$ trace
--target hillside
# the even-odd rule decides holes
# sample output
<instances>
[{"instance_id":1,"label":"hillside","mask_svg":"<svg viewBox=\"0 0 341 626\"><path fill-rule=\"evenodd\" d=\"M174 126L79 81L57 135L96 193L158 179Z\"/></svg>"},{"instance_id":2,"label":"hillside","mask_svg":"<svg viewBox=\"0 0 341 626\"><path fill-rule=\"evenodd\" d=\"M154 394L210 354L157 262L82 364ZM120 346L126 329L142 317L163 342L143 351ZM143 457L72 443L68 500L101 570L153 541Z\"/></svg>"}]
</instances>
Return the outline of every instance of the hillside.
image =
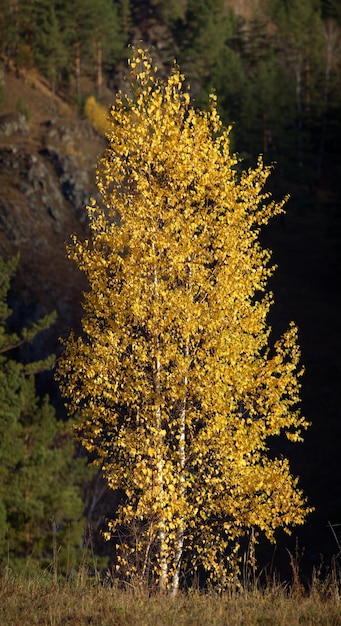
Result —
<instances>
[{"instance_id":1,"label":"hillside","mask_svg":"<svg viewBox=\"0 0 341 626\"><path fill-rule=\"evenodd\" d=\"M77 111L59 97L52 95L43 79L37 72L32 70L25 78L19 77L13 72L4 72L4 100L0 120L0 181L2 192L0 200L0 253L4 258L20 253L19 269L13 288L16 314L33 320L45 311L57 310L59 318L59 330L74 326L78 317L81 292L85 285L83 279L66 259L65 244L72 232L84 237L86 230L84 206L94 192L95 168L97 157L104 147L104 141L94 131L87 120L79 117ZM56 330L47 340L47 351L57 350Z\"/></svg>"},{"instance_id":2,"label":"hillside","mask_svg":"<svg viewBox=\"0 0 341 626\"><path fill-rule=\"evenodd\" d=\"M20 253L20 266L12 289L11 304L15 311L12 323L19 327L56 308L59 322L34 345L30 356L38 357L61 350L58 337L79 325L81 293L87 287L84 279L75 266L66 259L65 246L71 233L87 236L84 207L89 197L95 193L95 167L97 156L104 150L105 142L94 131L86 119L79 117L76 107L50 92L47 82L33 69L21 76L2 67L4 80L4 99L0 119L0 253L5 259ZM274 250L274 260L279 266L271 285L274 291L276 304L272 313L273 335L278 336L293 318L299 325L303 359L306 369L302 392L304 413L312 424L304 443L296 448L281 446L281 451L292 459L294 471L302 477L302 484L316 510L304 528L294 534L290 543L286 536L278 542L282 557L287 560L286 547L293 549L297 535L300 547L304 547L307 570L318 563L321 552L328 558L338 550L328 524L341 522L339 447L340 438L339 399L340 361L339 357L340 203L337 186L333 195L321 189L317 195L306 185L295 184L283 190L291 192L292 198L285 221L276 220L264 234L264 243ZM277 193L282 194L283 178L276 189L276 173L273 183ZM48 390L54 395L55 387ZM111 94L107 91L106 102Z\"/></svg>"}]
</instances>

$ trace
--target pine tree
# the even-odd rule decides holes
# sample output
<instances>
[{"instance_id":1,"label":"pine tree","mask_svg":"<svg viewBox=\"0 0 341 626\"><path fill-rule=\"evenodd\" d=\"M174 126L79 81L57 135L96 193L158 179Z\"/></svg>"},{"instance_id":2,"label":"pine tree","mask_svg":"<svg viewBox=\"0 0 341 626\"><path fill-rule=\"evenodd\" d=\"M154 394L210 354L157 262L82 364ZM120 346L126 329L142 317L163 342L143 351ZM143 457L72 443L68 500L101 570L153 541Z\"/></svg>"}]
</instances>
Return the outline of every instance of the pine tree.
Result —
<instances>
[{"instance_id":1,"label":"pine tree","mask_svg":"<svg viewBox=\"0 0 341 626\"><path fill-rule=\"evenodd\" d=\"M300 0L300 2L281 2L277 0L268 0L269 13L277 28L277 36L279 49L278 53L282 63L289 75L291 87L291 99L295 108L294 115L287 134L292 143L287 147L288 155L287 163L291 170L291 179L298 176L301 181L310 181L317 174L311 170L316 167L313 161L318 149L314 144L316 129L319 125L319 111L323 90L321 86L323 81L324 41L323 26L321 15L320 4L318 0Z\"/></svg>"},{"instance_id":2,"label":"pine tree","mask_svg":"<svg viewBox=\"0 0 341 626\"><path fill-rule=\"evenodd\" d=\"M131 4L130 0L120 0L118 8L118 15L120 23L121 31L126 44L127 43L131 29L132 23L131 8Z\"/></svg>"},{"instance_id":3,"label":"pine tree","mask_svg":"<svg viewBox=\"0 0 341 626\"><path fill-rule=\"evenodd\" d=\"M34 40L34 46L35 58L39 68L43 73L50 80L52 93L54 93L64 70L68 67L69 61L65 38L60 20L57 18L55 7L49 3L45 7L41 4L36 7L36 12L40 15L40 19L35 18L34 23L37 30ZM39 6L40 11L37 10Z\"/></svg>"},{"instance_id":4,"label":"pine tree","mask_svg":"<svg viewBox=\"0 0 341 626\"><path fill-rule=\"evenodd\" d=\"M296 442L307 424L296 406L299 400L299 349L294 325L271 347L266 320L272 297L266 293L267 280L274 270L269 264L270 253L257 242L260 229L283 205L268 201L264 188L270 170L259 160L256 168L237 174L237 158L229 152L229 130L223 130L213 95L209 112L198 112L191 106L189 93L182 90L183 78L176 68L165 83L157 77L148 54L138 50L131 61L131 97L119 92L112 109L108 148L98 165L98 187L104 204L88 206L91 228L91 239L82 242L74 238L67 252L89 279L89 290L85 295L82 337L70 335L57 369L61 388L72 412L79 412L83 419L76 432L87 449L96 454L111 488L124 493L117 517L111 522L109 533L134 533L134 541L121 541L116 567L128 576L154 576L162 589L178 590L181 573L203 567L209 579L225 586L234 574L233 559L241 537L254 525L272 539L276 528L302 523L307 511L304 498L290 472L288 460L268 456L268 438L283 433Z\"/></svg>"},{"instance_id":5,"label":"pine tree","mask_svg":"<svg viewBox=\"0 0 341 626\"><path fill-rule=\"evenodd\" d=\"M241 56L246 78L243 87L238 118L238 123L234 129L238 139L238 145L243 145L244 153L250 157L252 164L256 160L257 154L261 151L266 162L273 162L274 158L280 159L287 144L288 129L295 121L295 105L291 94L292 88L292 81L282 66L277 44L265 17L256 10L244 27Z\"/></svg>"},{"instance_id":6,"label":"pine tree","mask_svg":"<svg viewBox=\"0 0 341 626\"><path fill-rule=\"evenodd\" d=\"M116 6L109 0L75 0L71 3L64 3L56 2L56 12L62 25L69 52L69 58L73 58L73 72L75 80L75 88L77 97L81 95L81 78L91 66L90 72L94 75L96 92L100 95L102 84L102 75L103 65L106 61L113 60L122 48L123 40L120 31Z\"/></svg>"},{"instance_id":7,"label":"pine tree","mask_svg":"<svg viewBox=\"0 0 341 626\"><path fill-rule=\"evenodd\" d=\"M59 565L65 570L79 561L84 523L83 511L85 507L80 493L88 473L83 460L74 459L74 442L68 425L57 421L54 408L46 397L40 401L36 393L34 372L51 367L54 361L53 357L39 363L24 364L14 358L14 350L25 342L33 340L38 332L47 328L54 320L54 315L48 316L29 329L23 329L20 334L9 331L8 320L11 312L6 302L11 278L15 271L18 259L14 259L6 263L0 259L0 439L0 567L9 566L14 569L47 567L53 560L53 533L57 532L57 540L59 547Z\"/></svg>"},{"instance_id":8,"label":"pine tree","mask_svg":"<svg viewBox=\"0 0 341 626\"><path fill-rule=\"evenodd\" d=\"M103 68L106 62L112 65L119 52L122 52L124 38L120 31L118 13L115 6L111 0L101 0L93 3L92 10L92 22L91 37L96 70L95 75L95 87L97 96L101 97L103 78Z\"/></svg>"},{"instance_id":9,"label":"pine tree","mask_svg":"<svg viewBox=\"0 0 341 626\"><path fill-rule=\"evenodd\" d=\"M3 2L0 5L0 26L2 35L0 44L1 50L5 55L7 68L9 67L16 57L18 48L20 41L20 33L18 25L20 21L19 0L11 3Z\"/></svg>"},{"instance_id":10,"label":"pine tree","mask_svg":"<svg viewBox=\"0 0 341 626\"><path fill-rule=\"evenodd\" d=\"M196 96L200 94L199 89L210 81L210 76L220 56L224 51L228 29L228 14L224 0L195 0L188 0L183 9L183 17L179 17L174 25L173 34L178 49L177 58L184 67L197 91Z\"/></svg>"}]
</instances>

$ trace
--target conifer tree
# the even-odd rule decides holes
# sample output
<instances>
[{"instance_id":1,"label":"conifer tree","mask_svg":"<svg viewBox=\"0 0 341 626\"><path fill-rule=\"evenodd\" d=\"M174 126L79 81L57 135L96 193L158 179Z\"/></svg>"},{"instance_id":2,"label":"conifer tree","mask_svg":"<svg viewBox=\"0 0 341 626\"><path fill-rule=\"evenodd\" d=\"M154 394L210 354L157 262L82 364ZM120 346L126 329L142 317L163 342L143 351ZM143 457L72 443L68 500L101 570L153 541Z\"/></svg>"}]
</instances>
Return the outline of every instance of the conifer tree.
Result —
<instances>
[{"instance_id":1,"label":"conifer tree","mask_svg":"<svg viewBox=\"0 0 341 626\"><path fill-rule=\"evenodd\" d=\"M272 299L265 286L274 269L269 265L270 253L258 241L259 230L272 216L282 211L282 205L269 201L264 189L270 170L259 160L256 168L237 174L238 159L229 151L229 130L223 129L212 95L209 112L197 112L191 104L189 93L183 90L183 77L176 67L166 81L159 79L148 54L138 50L131 61L131 96L118 92L111 113L108 149L99 161L97 177L103 204L88 207L91 229L91 239L82 242L74 238L67 252L89 279L89 290L85 295L82 337L69 336L58 367L58 378L71 412L79 412L83 419L76 432L87 449L96 454L111 488L124 494L116 518L110 522L109 534L135 532L134 542L120 541L116 567L127 575L152 576L162 589L178 590L181 573L203 568L209 579L225 586L234 572L234 555L241 537L254 525L272 539L276 528L302 523L308 510L296 479L291 476L288 459L268 456L268 437L282 433L296 442L307 424L296 406L299 400L299 351L294 323L274 345L269 345L269 329L266 319Z\"/></svg>"},{"instance_id":2,"label":"conifer tree","mask_svg":"<svg viewBox=\"0 0 341 626\"><path fill-rule=\"evenodd\" d=\"M210 81L211 72L215 72L215 65L223 54L229 26L228 12L224 0L213 0L209 3L205 0L188 0L174 25L173 34L177 48L177 58L187 70L188 75L194 83L205 88Z\"/></svg>"},{"instance_id":3,"label":"conifer tree","mask_svg":"<svg viewBox=\"0 0 341 626\"><path fill-rule=\"evenodd\" d=\"M74 58L74 73L77 96L81 95L81 79L87 69L89 72L89 65L92 65L97 96L101 96L103 65L107 62L112 62L117 57L118 51L122 51L123 39L120 30L116 5L109 0L76 0L66 5L57 6L57 13L63 26L70 56Z\"/></svg>"},{"instance_id":4,"label":"conifer tree","mask_svg":"<svg viewBox=\"0 0 341 626\"><path fill-rule=\"evenodd\" d=\"M288 134L293 144L287 147L287 153L290 149L289 167L291 166L291 179L298 175L303 181L308 176L311 181L314 175L312 171L314 158L317 153L316 148L313 144L314 134L320 123L318 114L321 104L323 76L324 42L323 25L321 17L321 8L318 0L302 0L298 2L280 2L276 0L269 0L268 5L269 14L276 25L279 50L278 57L282 59L290 79L288 90L291 82L291 99L296 109L292 114L292 127Z\"/></svg>"},{"instance_id":5,"label":"conifer tree","mask_svg":"<svg viewBox=\"0 0 341 626\"><path fill-rule=\"evenodd\" d=\"M124 41L127 43L132 24L131 8L131 4L130 0L120 0L118 8L118 15L120 23L121 31L123 35Z\"/></svg>"},{"instance_id":6,"label":"conifer tree","mask_svg":"<svg viewBox=\"0 0 341 626\"><path fill-rule=\"evenodd\" d=\"M36 14L33 22L37 30L34 39L34 49L36 61L40 70L49 78L53 94L58 86L59 79L65 69L68 65L68 53L60 21L57 17L55 7L49 3L45 7L41 4L36 7Z\"/></svg>"},{"instance_id":7,"label":"conifer tree","mask_svg":"<svg viewBox=\"0 0 341 626\"><path fill-rule=\"evenodd\" d=\"M241 51L242 61L246 75L240 99L240 106L234 131L238 135L238 140L243 147L246 155L250 155L253 164L258 154L261 149L265 162L269 163L280 154L282 155L288 140L288 128L295 118L294 104L291 92L292 81L284 70L278 57L278 50L275 39L268 28L265 19L256 11L244 29Z\"/></svg>"},{"instance_id":8,"label":"conifer tree","mask_svg":"<svg viewBox=\"0 0 341 626\"><path fill-rule=\"evenodd\" d=\"M9 285L17 264L17 258L5 263L0 257L0 478L0 568L7 566L13 569L47 567L53 560L53 534L58 531L59 565L65 569L77 564L80 558L80 550L84 529L83 504L81 494L82 485L89 476L83 460L74 460L74 442L68 425L57 421L54 408L46 397L41 401L36 394L34 372L51 367L55 358L48 358L44 362L25 364L14 358L14 350L26 341L31 341L39 331L49 327L55 316L50 314L29 329L24 329L18 334L9 330L8 321L11 312L6 301Z\"/></svg>"}]
</instances>

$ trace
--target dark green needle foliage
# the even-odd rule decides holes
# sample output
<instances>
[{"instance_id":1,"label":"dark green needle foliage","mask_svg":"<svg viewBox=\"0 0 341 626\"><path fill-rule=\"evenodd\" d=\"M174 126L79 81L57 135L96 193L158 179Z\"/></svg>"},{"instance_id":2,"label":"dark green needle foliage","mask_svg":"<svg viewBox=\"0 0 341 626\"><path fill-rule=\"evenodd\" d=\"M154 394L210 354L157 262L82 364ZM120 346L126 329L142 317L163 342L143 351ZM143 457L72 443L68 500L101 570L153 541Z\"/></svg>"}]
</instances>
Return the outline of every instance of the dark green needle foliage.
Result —
<instances>
[{"instance_id":1,"label":"dark green needle foliage","mask_svg":"<svg viewBox=\"0 0 341 626\"><path fill-rule=\"evenodd\" d=\"M68 425L56 419L55 411L47 396L41 400L36 393L34 372L52 367L53 357L39 363L24 364L15 359L15 349L24 342L33 340L38 332L49 327L55 316L47 316L31 328L23 329L20 334L8 331L8 319L11 313L6 301L11 279L17 266L17 258L5 263L0 257L0 568L19 570L24 567L30 570L49 566L53 559L53 546L58 549L58 563L61 571L70 571L80 557L84 524L81 486L85 481L87 470L83 459L74 459L74 441Z\"/></svg>"}]
</instances>

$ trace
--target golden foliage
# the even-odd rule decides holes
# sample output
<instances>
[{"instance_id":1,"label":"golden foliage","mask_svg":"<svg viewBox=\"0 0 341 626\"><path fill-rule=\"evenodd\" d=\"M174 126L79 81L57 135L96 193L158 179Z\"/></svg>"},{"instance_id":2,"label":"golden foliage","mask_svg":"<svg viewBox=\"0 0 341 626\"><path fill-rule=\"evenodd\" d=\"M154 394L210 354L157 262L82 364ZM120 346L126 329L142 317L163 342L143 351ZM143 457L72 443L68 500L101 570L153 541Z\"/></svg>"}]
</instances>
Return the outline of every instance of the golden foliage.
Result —
<instances>
[{"instance_id":1,"label":"golden foliage","mask_svg":"<svg viewBox=\"0 0 341 626\"><path fill-rule=\"evenodd\" d=\"M105 136L108 131L110 127L107 110L104 106L97 102L94 96L89 96L86 100L84 107L84 114L90 122L98 134Z\"/></svg>"},{"instance_id":2,"label":"golden foliage","mask_svg":"<svg viewBox=\"0 0 341 626\"><path fill-rule=\"evenodd\" d=\"M213 95L207 113L194 110L188 92L183 90L183 78L176 66L166 82L158 78L149 55L138 49L131 62L131 96L118 93L110 114L109 146L98 165L97 182L104 208L93 203L88 209L91 225L91 239L82 243L75 238L67 253L87 276L90 288L84 299L83 337L70 336L59 364L61 387L73 412L79 411L83 419L77 433L88 451L95 452L111 488L124 490L126 496L109 531L140 524L140 534L133 547L124 541L117 568L126 567L126 575L144 574L151 566L162 587L177 588L181 563L193 571L201 564L212 579L226 585L239 539L253 525L273 538L274 529L303 523L308 508L285 459L268 458L268 437L282 433L296 441L307 424L296 407L299 400L299 351L294 324L272 348L268 349L269 331L266 321L272 297L264 292L273 267L269 266L270 253L258 243L259 228L282 209L282 205L270 201L263 189L270 173L260 158L256 167L238 175L236 155L230 155L229 130L223 129ZM134 550L134 560L128 573L128 550Z\"/></svg>"}]
</instances>

